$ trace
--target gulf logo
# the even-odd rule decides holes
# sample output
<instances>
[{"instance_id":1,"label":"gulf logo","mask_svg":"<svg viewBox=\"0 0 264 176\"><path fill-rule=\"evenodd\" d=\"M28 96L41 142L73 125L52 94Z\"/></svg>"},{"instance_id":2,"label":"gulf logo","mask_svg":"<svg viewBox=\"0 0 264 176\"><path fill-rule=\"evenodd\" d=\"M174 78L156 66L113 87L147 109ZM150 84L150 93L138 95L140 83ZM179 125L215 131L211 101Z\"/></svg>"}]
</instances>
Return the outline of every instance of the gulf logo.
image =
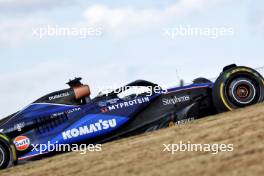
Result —
<instances>
[{"instance_id":1,"label":"gulf logo","mask_svg":"<svg viewBox=\"0 0 264 176\"><path fill-rule=\"evenodd\" d=\"M17 150L19 151L23 151L27 149L30 145L30 139L28 137L24 136L19 136L14 139L14 143L16 147Z\"/></svg>"}]
</instances>

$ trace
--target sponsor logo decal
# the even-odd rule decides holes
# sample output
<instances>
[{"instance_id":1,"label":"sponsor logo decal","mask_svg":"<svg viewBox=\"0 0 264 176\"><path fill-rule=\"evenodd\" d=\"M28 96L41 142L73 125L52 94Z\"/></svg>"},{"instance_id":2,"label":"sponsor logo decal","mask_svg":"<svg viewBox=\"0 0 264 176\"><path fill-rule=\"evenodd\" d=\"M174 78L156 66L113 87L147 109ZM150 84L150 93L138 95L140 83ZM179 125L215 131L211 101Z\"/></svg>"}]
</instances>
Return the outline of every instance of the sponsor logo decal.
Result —
<instances>
[{"instance_id":1,"label":"sponsor logo decal","mask_svg":"<svg viewBox=\"0 0 264 176\"><path fill-rule=\"evenodd\" d=\"M67 111L67 115L68 114L79 111L82 109L78 107L79 108L75 108Z\"/></svg>"},{"instance_id":2,"label":"sponsor logo decal","mask_svg":"<svg viewBox=\"0 0 264 176\"><path fill-rule=\"evenodd\" d=\"M190 117L192 118L183 119L175 122L176 125L184 124L190 122L190 121L194 121L195 119L195 117Z\"/></svg>"},{"instance_id":3,"label":"sponsor logo decal","mask_svg":"<svg viewBox=\"0 0 264 176\"><path fill-rule=\"evenodd\" d=\"M22 131L22 127L23 129L25 127L25 123L23 122L21 123L19 123L14 125L14 129L17 129L17 131Z\"/></svg>"},{"instance_id":4,"label":"sponsor logo decal","mask_svg":"<svg viewBox=\"0 0 264 176\"><path fill-rule=\"evenodd\" d=\"M103 113L108 112L114 110L116 110L129 107L136 105L145 103L150 101L149 97L142 97L144 98L139 98L132 100L123 102L116 104L111 105L103 108L101 108L101 112Z\"/></svg>"},{"instance_id":5,"label":"sponsor logo decal","mask_svg":"<svg viewBox=\"0 0 264 176\"><path fill-rule=\"evenodd\" d=\"M65 115L80 111L82 109L78 107L79 108L74 108L66 111L64 112L60 112L52 114L51 119L56 118L59 116Z\"/></svg>"},{"instance_id":6,"label":"sponsor logo decal","mask_svg":"<svg viewBox=\"0 0 264 176\"><path fill-rule=\"evenodd\" d=\"M30 145L30 139L28 137L24 136L19 136L14 139L14 143L16 147L17 150L19 151L23 151L27 149Z\"/></svg>"},{"instance_id":7,"label":"sponsor logo decal","mask_svg":"<svg viewBox=\"0 0 264 176\"><path fill-rule=\"evenodd\" d=\"M98 106L102 107L107 106L107 101L100 101L102 102L98 102Z\"/></svg>"},{"instance_id":8,"label":"sponsor logo decal","mask_svg":"<svg viewBox=\"0 0 264 176\"><path fill-rule=\"evenodd\" d=\"M70 95L69 92L64 92L66 93L63 93L49 97L49 100L54 100L60 98L66 97Z\"/></svg>"},{"instance_id":9,"label":"sponsor logo decal","mask_svg":"<svg viewBox=\"0 0 264 176\"><path fill-rule=\"evenodd\" d=\"M180 97L174 96L174 97L170 99L165 99L167 98L162 99L163 105L166 105L164 106L169 105L174 105L176 104L185 102L190 101L190 96L188 95L184 96L182 96Z\"/></svg>"},{"instance_id":10,"label":"sponsor logo decal","mask_svg":"<svg viewBox=\"0 0 264 176\"><path fill-rule=\"evenodd\" d=\"M101 107L101 112L104 113L108 112L108 108L106 107L102 108Z\"/></svg>"},{"instance_id":11,"label":"sponsor logo decal","mask_svg":"<svg viewBox=\"0 0 264 176\"><path fill-rule=\"evenodd\" d=\"M116 102L120 99L118 98L113 98L115 99L105 100L107 101L102 101L98 102L98 104L100 107L104 107L108 105L109 104L113 104L118 103Z\"/></svg>"},{"instance_id":12,"label":"sponsor logo decal","mask_svg":"<svg viewBox=\"0 0 264 176\"><path fill-rule=\"evenodd\" d=\"M110 128L115 128L117 124L116 121L116 119L113 119L109 120L99 120L97 123L89 124L88 125L77 128L74 128L63 132L62 135L63 139L65 140L78 137L79 136L81 136L89 134L100 131L109 129Z\"/></svg>"}]
</instances>

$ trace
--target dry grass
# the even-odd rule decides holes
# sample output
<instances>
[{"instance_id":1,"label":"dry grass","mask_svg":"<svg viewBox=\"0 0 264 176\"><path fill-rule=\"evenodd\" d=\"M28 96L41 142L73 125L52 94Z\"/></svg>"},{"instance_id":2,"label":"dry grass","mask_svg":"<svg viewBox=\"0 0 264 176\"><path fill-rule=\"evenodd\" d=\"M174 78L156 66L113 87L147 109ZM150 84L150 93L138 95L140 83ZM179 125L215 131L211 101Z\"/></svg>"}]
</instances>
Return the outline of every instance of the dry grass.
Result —
<instances>
[{"instance_id":1,"label":"dry grass","mask_svg":"<svg viewBox=\"0 0 264 176\"><path fill-rule=\"evenodd\" d=\"M94 176L101 175L117 176L132 175L156 176L178 175L182 176L193 175L197 176L202 175L206 176L217 175L224 175L233 176L231 175L247 176L264 175L264 169L263 165L264 157L264 111L263 104L251 107L202 119L191 123L170 128L143 135L109 143L103 145L103 152L91 152L85 155L81 155L78 153L69 153L15 167L0 172L0 175L9 176L13 175L20 176L30 175L34 176L73 175L83 176L90 175ZM222 152L215 155L207 152L178 152L173 155L168 152L163 152L163 144L178 144L179 141L204 144L207 143L229 143L234 144L234 152Z\"/></svg>"}]
</instances>

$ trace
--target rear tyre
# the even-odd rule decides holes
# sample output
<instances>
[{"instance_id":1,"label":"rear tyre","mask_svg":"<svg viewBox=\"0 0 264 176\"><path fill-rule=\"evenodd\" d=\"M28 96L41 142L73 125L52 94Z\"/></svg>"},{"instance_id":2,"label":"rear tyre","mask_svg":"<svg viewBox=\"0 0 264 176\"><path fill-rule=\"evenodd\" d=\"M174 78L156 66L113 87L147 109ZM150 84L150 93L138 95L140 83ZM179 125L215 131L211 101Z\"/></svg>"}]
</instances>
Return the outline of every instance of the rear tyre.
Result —
<instances>
[{"instance_id":1,"label":"rear tyre","mask_svg":"<svg viewBox=\"0 0 264 176\"><path fill-rule=\"evenodd\" d=\"M8 149L4 144L0 143L0 169L4 169L8 167L10 160L10 154Z\"/></svg>"},{"instance_id":2,"label":"rear tyre","mask_svg":"<svg viewBox=\"0 0 264 176\"><path fill-rule=\"evenodd\" d=\"M219 112L231 111L235 109L240 108L259 103L264 101L264 80L262 76L255 70L247 67L233 67L226 70L219 76L214 85L213 90L213 99L214 105Z\"/></svg>"}]
</instances>

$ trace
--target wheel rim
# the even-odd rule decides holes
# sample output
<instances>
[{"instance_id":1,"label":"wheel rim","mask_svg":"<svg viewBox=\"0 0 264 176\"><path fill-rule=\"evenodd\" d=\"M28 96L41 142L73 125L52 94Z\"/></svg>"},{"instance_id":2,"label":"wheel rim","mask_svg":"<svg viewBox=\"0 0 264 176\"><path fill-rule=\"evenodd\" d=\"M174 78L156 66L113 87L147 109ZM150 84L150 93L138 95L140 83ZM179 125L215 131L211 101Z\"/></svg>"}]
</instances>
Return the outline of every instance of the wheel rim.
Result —
<instances>
[{"instance_id":1,"label":"wheel rim","mask_svg":"<svg viewBox=\"0 0 264 176\"><path fill-rule=\"evenodd\" d=\"M252 103L256 98L256 92L257 92L256 88L253 83L249 80L247 79L234 79L230 84L230 86L228 94L230 98L233 103L239 106L248 105Z\"/></svg>"},{"instance_id":2,"label":"wheel rim","mask_svg":"<svg viewBox=\"0 0 264 176\"><path fill-rule=\"evenodd\" d=\"M3 149L0 147L0 167L4 162L5 155Z\"/></svg>"},{"instance_id":3,"label":"wheel rim","mask_svg":"<svg viewBox=\"0 0 264 176\"><path fill-rule=\"evenodd\" d=\"M236 96L237 96L242 99L246 99L250 93L250 90L248 86L246 85L240 85L242 86L238 86L236 90Z\"/></svg>"}]
</instances>

